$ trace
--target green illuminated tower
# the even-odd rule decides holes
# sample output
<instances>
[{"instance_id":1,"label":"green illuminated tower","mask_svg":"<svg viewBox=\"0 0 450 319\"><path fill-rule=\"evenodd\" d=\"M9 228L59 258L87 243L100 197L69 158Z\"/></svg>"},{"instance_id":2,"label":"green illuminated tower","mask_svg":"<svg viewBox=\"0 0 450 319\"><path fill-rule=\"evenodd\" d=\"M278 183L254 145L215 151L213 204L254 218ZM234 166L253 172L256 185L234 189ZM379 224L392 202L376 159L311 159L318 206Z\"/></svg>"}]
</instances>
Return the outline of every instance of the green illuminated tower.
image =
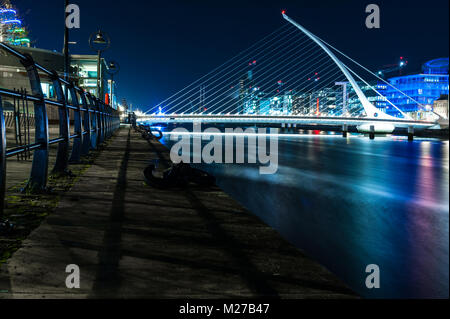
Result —
<instances>
[{"instance_id":1,"label":"green illuminated tower","mask_svg":"<svg viewBox=\"0 0 450 319\"><path fill-rule=\"evenodd\" d=\"M28 33L22 22L18 17L17 12L12 5L9 0L5 0L0 6L0 42L3 42L9 45L23 46L30 47L30 40L28 37Z\"/></svg>"}]
</instances>

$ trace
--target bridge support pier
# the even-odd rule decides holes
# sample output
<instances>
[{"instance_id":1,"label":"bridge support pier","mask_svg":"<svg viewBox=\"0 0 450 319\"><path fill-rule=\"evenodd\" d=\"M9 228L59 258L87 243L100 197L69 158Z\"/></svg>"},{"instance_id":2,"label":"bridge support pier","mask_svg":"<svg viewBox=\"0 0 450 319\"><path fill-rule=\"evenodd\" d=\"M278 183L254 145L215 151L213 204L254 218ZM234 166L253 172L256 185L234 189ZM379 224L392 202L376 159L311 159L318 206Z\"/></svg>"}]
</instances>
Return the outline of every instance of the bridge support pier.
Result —
<instances>
[{"instance_id":1,"label":"bridge support pier","mask_svg":"<svg viewBox=\"0 0 450 319\"><path fill-rule=\"evenodd\" d=\"M370 128L369 138L372 140L376 139L375 138L375 126L373 125L371 125Z\"/></svg>"},{"instance_id":2,"label":"bridge support pier","mask_svg":"<svg viewBox=\"0 0 450 319\"><path fill-rule=\"evenodd\" d=\"M345 123L342 127L342 136L345 138L347 138L348 132L348 125L346 124Z\"/></svg>"},{"instance_id":3,"label":"bridge support pier","mask_svg":"<svg viewBox=\"0 0 450 319\"><path fill-rule=\"evenodd\" d=\"M408 129L408 141L413 141L414 139L414 128L413 126L409 126Z\"/></svg>"}]
</instances>

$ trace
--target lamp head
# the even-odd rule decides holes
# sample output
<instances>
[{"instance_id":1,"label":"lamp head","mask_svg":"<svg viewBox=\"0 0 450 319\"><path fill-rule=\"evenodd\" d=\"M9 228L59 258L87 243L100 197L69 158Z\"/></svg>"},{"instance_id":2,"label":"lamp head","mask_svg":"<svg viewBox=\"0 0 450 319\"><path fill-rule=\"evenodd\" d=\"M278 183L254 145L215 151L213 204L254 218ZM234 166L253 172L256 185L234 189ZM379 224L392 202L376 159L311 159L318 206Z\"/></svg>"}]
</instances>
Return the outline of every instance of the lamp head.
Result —
<instances>
[{"instance_id":1,"label":"lamp head","mask_svg":"<svg viewBox=\"0 0 450 319\"><path fill-rule=\"evenodd\" d=\"M98 44L107 44L107 40L104 37L103 33L99 30L95 36L95 40L94 38L93 43Z\"/></svg>"}]
</instances>

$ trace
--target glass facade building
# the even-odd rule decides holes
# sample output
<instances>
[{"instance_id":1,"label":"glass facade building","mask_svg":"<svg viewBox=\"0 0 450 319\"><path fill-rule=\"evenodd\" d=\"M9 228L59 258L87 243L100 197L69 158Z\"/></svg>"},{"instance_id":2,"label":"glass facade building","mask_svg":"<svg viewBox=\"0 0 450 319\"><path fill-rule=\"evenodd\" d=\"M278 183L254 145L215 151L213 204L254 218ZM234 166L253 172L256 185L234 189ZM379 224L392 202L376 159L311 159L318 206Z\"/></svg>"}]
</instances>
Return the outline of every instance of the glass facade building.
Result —
<instances>
[{"instance_id":1,"label":"glass facade building","mask_svg":"<svg viewBox=\"0 0 450 319\"><path fill-rule=\"evenodd\" d=\"M409 98L388 85L384 85L383 89L379 91L387 99L401 110L416 119L423 119L426 113L432 110L434 101L444 94L448 94L449 88L449 77L448 73L449 65L449 58L442 58L429 61L424 64L422 68L422 73L395 77L389 79L390 84L412 98ZM378 107L390 115L399 116L401 113L381 97L377 103Z\"/></svg>"}]
</instances>

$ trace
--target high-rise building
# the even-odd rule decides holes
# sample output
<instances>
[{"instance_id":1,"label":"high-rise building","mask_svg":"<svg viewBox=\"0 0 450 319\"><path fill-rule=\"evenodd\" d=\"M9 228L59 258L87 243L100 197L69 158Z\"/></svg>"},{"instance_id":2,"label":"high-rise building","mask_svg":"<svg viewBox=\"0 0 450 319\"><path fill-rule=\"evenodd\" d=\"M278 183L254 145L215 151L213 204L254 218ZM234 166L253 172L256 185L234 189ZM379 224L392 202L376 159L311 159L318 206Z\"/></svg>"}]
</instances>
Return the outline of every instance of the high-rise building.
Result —
<instances>
[{"instance_id":1,"label":"high-rise building","mask_svg":"<svg viewBox=\"0 0 450 319\"><path fill-rule=\"evenodd\" d=\"M250 69L239 81L239 97L237 113L240 114L245 113L246 106L252 98L251 93L252 95L253 83L253 74L251 70Z\"/></svg>"},{"instance_id":2,"label":"high-rise building","mask_svg":"<svg viewBox=\"0 0 450 319\"><path fill-rule=\"evenodd\" d=\"M346 115L351 116L364 116L366 115L363 107L355 91L349 83L346 88L347 93L347 97L345 103L345 109ZM384 86L375 82L366 83L359 81L357 83L363 93L371 103L375 106L379 108L383 108L383 105L379 106L378 104L382 99L378 93L385 88ZM343 103L343 97L340 98L341 103Z\"/></svg>"},{"instance_id":3,"label":"high-rise building","mask_svg":"<svg viewBox=\"0 0 450 319\"><path fill-rule=\"evenodd\" d=\"M305 115L309 114L310 110L310 104L311 98L310 94L302 93L298 93L294 92L292 96L292 114L295 115Z\"/></svg>"},{"instance_id":4,"label":"high-rise building","mask_svg":"<svg viewBox=\"0 0 450 319\"><path fill-rule=\"evenodd\" d=\"M19 19L16 9L12 5L9 0L5 0L0 6L0 41L9 45L22 46L26 47L30 47L30 40L28 37L28 32L21 19Z\"/></svg>"},{"instance_id":5,"label":"high-rise building","mask_svg":"<svg viewBox=\"0 0 450 319\"><path fill-rule=\"evenodd\" d=\"M340 91L334 87L329 88L323 88L319 90L313 91L311 93L310 100L309 115L339 115L342 111L342 107L339 107L338 102L341 95Z\"/></svg>"}]
</instances>

